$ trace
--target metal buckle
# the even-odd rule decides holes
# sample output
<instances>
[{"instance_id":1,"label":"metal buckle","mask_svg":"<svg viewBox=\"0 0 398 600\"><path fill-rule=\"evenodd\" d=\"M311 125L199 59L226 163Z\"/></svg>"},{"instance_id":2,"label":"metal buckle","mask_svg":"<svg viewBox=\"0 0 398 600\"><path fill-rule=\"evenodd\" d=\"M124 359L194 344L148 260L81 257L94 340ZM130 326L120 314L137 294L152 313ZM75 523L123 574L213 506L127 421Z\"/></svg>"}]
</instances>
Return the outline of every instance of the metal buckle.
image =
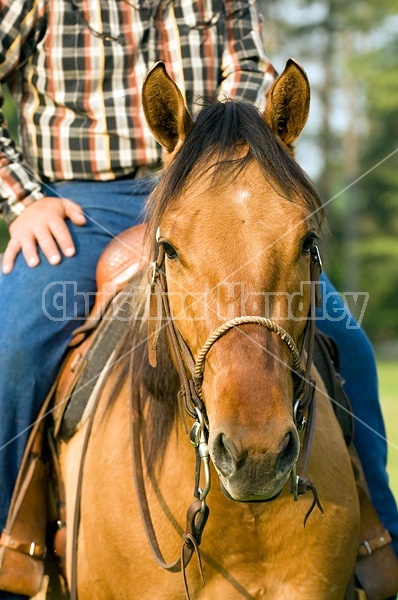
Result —
<instances>
[{"instance_id":1,"label":"metal buckle","mask_svg":"<svg viewBox=\"0 0 398 600\"><path fill-rule=\"evenodd\" d=\"M199 422L200 421L195 421L191 429L190 436L190 441L192 445L195 449L198 448L200 442L201 430L201 426Z\"/></svg>"},{"instance_id":2,"label":"metal buckle","mask_svg":"<svg viewBox=\"0 0 398 600\"><path fill-rule=\"evenodd\" d=\"M210 490L211 485L210 456L207 437L205 431L205 425L203 413L199 408L195 407L197 415L197 419L194 424L191 431L191 443L198 451L204 471L204 488L198 488L199 498L202 503L200 511L203 514L206 510L206 498Z\"/></svg>"},{"instance_id":3,"label":"metal buckle","mask_svg":"<svg viewBox=\"0 0 398 600\"><path fill-rule=\"evenodd\" d=\"M369 556L370 555L373 553L371 548L368 542L368 541L365 540L362 544L365 548Z\"/></svg>"},{"instance_id":4,"label":"metal buckle","mask_svg":"<svg viewBox=\"0 0 398 600\"><path fill-rule=\"evenodd\" d=\"M306 420L305 416L302 416L299 423L299 421L298 414L300 406L300 400L296 400L294 407L293 414L294 423L296 427L298 435L300 436L304 430L306 424Z\"/></svg>"}]
</instances>

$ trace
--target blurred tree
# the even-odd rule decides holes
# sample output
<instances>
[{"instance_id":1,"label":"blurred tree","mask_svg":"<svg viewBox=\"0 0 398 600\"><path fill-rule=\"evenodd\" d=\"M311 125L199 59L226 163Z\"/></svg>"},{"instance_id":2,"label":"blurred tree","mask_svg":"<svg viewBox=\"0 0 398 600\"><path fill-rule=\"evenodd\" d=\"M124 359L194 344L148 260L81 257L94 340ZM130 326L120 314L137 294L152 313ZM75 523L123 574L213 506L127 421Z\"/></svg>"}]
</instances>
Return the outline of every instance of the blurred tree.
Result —
<instances>
[{"instance_id":1,"label":"blurred tree","mask_svg":"<svg viewBox=\"0 0 398 600\"><path fill-rule=\"evenodd\" d=\"M364 81L367 104L368 130L367 138L364 142L361 163L362 170L369 173L359 184L362 209L359 221L361 236L358 247L358 254L361 266L361 286L370 290L370 300L366 315L366 326L376 340L398 339L398 148L398 39L397 32L391 37L384 32L384 42L382 46L366 54L363 61L354 60L352 66Z\"/></svg>"}]
</instances>

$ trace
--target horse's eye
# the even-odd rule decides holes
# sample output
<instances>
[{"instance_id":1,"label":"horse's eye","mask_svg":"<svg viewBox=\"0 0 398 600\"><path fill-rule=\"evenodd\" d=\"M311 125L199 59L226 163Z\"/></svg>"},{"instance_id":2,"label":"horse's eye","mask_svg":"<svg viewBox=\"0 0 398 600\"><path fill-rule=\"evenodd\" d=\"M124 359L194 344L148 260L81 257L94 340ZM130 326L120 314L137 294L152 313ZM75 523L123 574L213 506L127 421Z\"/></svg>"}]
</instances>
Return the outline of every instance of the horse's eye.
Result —
<instances>
[{"instance_id":1,"label":"horse's eye","mask_svg":"<svg viewBox=\"0 0 398 600\"><path fill-rule=\"evenodd\" d=\"M302 250L303 254L309 254L311 250L314 245L316 238L317 240L317 235L313 232L311 232L307 234L303 240L302 245Z\"/></svg>"},{"instance_id":2,"label":"horse's eye","mask_svg":"<svg viewBox=\"0 0 398 600\"><path fill-rule=\"evenodd\" d=\"M179 257L175 249L170 243L163 241L162 240L161 244L168 259L173 260Z\"/></svg>"}]
</instances>

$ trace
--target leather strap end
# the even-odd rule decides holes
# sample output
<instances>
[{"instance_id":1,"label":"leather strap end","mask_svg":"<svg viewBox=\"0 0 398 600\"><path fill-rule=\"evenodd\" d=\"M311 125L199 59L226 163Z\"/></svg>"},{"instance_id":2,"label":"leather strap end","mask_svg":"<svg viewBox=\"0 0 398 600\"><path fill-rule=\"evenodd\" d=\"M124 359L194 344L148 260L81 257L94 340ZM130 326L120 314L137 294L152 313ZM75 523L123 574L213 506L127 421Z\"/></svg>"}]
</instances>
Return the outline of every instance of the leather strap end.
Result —
<instances>
[{"instance_id":1,"label":"leather strap end","mask_svg":"<svg viewBox=\"0 0 398 600\"><path fill-rule=\"evenodd\" d=\"M148 336L148 359L151 366L155 368L157 365L157 358L156 351L162 323L162 293L157 282L152 282L151 291L149 302Z\"/></svg>"},{"instance_id":2,"label":"leather strap end","mask_svg":"<svg viewBox=\"0 0 398 600\"><path fill-rule=\"evenodd\" d=\"M151 367L156 368L157 364L157 357L156 346L154 347L152 343L153 339L153 335L148 335L148 360Z\"/></svg>"}]
</instances>

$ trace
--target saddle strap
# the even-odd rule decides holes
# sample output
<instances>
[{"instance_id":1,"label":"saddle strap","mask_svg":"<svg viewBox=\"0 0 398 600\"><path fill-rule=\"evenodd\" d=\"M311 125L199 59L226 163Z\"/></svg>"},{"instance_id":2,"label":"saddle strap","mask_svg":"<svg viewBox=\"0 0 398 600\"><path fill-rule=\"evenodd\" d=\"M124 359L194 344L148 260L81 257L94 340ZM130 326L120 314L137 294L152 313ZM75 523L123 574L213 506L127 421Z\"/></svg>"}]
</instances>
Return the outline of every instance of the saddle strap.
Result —
<instances>
[{"instance_id":1,"label":"saddle strap","mask_svg":"<svg viewBox=\"0 0 398 600\"><path fill-rule=\"evenodd\" d=\"M358 556L367 556L373 554L377 550L391 543L392 539L390 534L385 528L382 532L371 539L362 541L359 546L358 551Z\"/></svg>"},{"instance_id":2,"label":"saddle strap","mask_svg":"<svg viewBox=\"0 0 398 600\"><path fill-rule=\"evenodd\" d=\"M45 400L34 424L33 424L13 493L5 527L0 540L0 589L6 591L31 597L36 595L40 589L44 573L44 566L46 531L48 511L47 500L47 473L45 465L42 459L42 454L44 421L48 413L56 383L54 383Z\"/></svg>"},{"instance_id":3,"label":"saddle strap","mask_svg":"<svg viewBox=\"0 0 398 600\"><path fill-rule=\"evenodd\" d=\"M11 549L20 553L25 554L33 558L44 559L46 555L46 547L39 544L35 542L27 543L16 539L7 533L3 529L0 539L0 545Z\"/></svg>"},{"instance_id":4,"label":"saddle strap","mask_svg":"<svg viewBox=\"0 0 398 600\"><path fill-rule=\"evenodd\" d=\"M17 500L11 511L7 522L0 539L0 590L31 597L37 594L40 589L44 574L45 540L47 518L46 505L46 470L42 460L34 456L27 470L27 484L20 488Z\"/></svg>"}]
</instances>

